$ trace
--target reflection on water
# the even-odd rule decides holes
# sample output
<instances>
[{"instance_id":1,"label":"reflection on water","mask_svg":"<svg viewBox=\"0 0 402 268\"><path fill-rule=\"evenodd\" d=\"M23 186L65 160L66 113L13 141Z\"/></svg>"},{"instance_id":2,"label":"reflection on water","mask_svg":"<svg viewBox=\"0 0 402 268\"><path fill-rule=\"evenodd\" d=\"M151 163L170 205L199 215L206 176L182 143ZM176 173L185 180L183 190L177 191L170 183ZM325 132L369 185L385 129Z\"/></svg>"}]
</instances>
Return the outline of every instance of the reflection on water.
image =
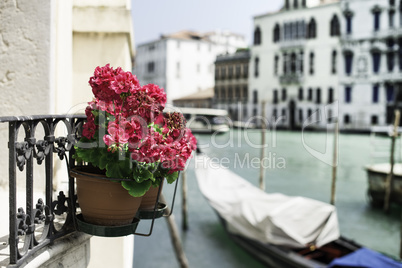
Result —
<instances>
[{"instance_id":1,"label":"reflection on water","mask_svg":"<svg viewBox=\"0 0 402 268\"><path fill-rule=\"evenodd\" d=\"M363 166L370 162L370 139L368 135L339 135L339 161L337 169L336 206L342 235L352 239L367 247L396 256L399 255L400 223L399 207L393 207L390 214L385 214L380 210L371 209L366 200L367 180ZM301 195L326 202L330 201L332 166L333 137L324 133L309 132L303 135L299 132L279 131L275 133L267 132L266 140L268 144L263 164L266 168L265 177L267 192L279 192L289 195ZM182 234L183 245L191 267L217 266L222 267L263 267L228 238L214 213L200 193L194 175L196 164L193 158L187 171L188 185L189 231ZM201 149L210 156L220 160L222 164L257 186L258 182L261 150L260 148L261 134L258 130L241 131L235 130L223 135L197 135ZM177 267L177 264L164 218L155 223L154 231L151 237L135 237L134 267ZM179 227L181 222L181 196L179 187L174 209L174 214ZM166 199L172 195L173 186L164 188Z\"/></svg>"}]
</instances>

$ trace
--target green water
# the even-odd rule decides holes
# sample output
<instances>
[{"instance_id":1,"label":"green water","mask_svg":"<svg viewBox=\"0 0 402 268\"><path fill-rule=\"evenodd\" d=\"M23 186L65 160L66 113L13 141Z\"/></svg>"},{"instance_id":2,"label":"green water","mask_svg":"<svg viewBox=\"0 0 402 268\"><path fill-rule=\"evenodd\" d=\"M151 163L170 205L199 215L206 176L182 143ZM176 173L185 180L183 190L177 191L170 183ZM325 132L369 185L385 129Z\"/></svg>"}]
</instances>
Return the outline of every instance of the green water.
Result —
<instances>
[{"instance_id":1,"label":"green water","mask_svg":"<svg viewBox=\"0 0 402 268\"><path fill-rule=\"evenodd\" d=\"M367 179L363 167L372 161L372 146L368 135L343 135L339 137L336 195L335 203L337 210L341 232L345 236L369 248L396 256L399 256L400 232L400 219L399 208L394 206L389 214L370 207L366 199ZM289 195L298 195L312 198L326 202L330 202L332 166L333 137L324 133L311 132L307 133L281 131L275 133L267 132L266 137L268 148L265 153L266 161L265 183L267 192L279 192ZM174 216L179 228L184 249L191 267L264 267L233 242L225 233L217 217L199 191L194 174L195 163L192 159L187 170L188 186L188 218L189 230L185 232L181 231L181 204L180 183L174 209ZM257 148L261 141L261 132L254 130L245 131L234 130L229 133L217 136L205 135L197 135L199 145L208 156L220 159L222 164L229 168L258 187L259 169L258 159L261 155L261 149ZM165 218L155 221L153 233L150 237L135 236L134 267L178 267L169 235ZM169 185L163 189L165 195L169 201L174 187ZM143 223L139 231L149 231Z\"/></svg>"}]
</instances>

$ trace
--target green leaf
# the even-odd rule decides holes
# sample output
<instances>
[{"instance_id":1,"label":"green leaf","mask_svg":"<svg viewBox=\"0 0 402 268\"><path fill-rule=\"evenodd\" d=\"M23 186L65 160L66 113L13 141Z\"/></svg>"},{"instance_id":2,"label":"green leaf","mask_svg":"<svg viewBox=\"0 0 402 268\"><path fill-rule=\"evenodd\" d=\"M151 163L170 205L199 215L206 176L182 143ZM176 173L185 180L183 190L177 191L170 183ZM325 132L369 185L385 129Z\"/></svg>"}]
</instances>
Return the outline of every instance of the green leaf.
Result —
<instances>
[{"instance_id":1,"label":"green leaf","mask_svg":"<svg viewBox=\"0 0 402 268\"><path fill-rule=\"evenodd\" d=\"M149 170L146 165L137 165L137 166L134 170L133 174L133 178L136 182L140 183L144 181L149 180L154 181L153 173L149 171Z\"/></svg>"},{"instance_id":2,"label":"green leaf","mask_svg":"<svg viewBox=\"0 0 402 268\"><path fill-rule=\"evenodd\" d=\"M128 178L131 172L130 163L128 158L120 159L119 158L117 153L112 159L112 161L109 161L106 165L106 175L107 177L116 178Z\"/></svg>"},{"instance_id":3,"label":"green leaf","mask_svg":"<svg viewBox=\"0 0 402 268\"><path fill-rule=\"evenodd\" d=\"M147 180L140 183L138 183L135 181L122 181L121 183L123 187L127 190L131 196L138 197L142 196L148 191L151 186L152 182L149 180Z\"/></svg>"},{"instance_id":4,"label":"green leaf","mask_svg":"<svg viewBox=\"0 0 402 268\"><path fill-rule=\"evenodd\" d=\"M166 177L167 182L170 184L174 182L178 177L178 171L174 172L170 174L167 174Z\"/></svg>"}]
</instances>

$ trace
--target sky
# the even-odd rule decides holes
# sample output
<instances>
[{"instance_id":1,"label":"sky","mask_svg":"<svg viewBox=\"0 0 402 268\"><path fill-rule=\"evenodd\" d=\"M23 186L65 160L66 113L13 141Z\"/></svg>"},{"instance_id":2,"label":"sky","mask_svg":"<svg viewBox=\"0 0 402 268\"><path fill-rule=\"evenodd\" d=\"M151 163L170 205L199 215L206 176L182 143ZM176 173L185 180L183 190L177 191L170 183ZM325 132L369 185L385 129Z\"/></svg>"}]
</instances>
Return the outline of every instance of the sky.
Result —
<instances>
[{"instance_id":1,"label":"sky","mask_svg":"<svg viewBox=\"0 0 402 268\"><path fill-rule=\"evenodd\" d=\"M161 34L167 34L182 30L190 30L202 32L207 32L217 30L227 30L242 35L246 38L247 44L251 44L251 38L253 30L253 17L259 15L279 10L283 4L283 0L190 0L132 0L132 13L134 25L134 33L136 45L155 40L159 38Z\"/></svg>"}]
</instances>

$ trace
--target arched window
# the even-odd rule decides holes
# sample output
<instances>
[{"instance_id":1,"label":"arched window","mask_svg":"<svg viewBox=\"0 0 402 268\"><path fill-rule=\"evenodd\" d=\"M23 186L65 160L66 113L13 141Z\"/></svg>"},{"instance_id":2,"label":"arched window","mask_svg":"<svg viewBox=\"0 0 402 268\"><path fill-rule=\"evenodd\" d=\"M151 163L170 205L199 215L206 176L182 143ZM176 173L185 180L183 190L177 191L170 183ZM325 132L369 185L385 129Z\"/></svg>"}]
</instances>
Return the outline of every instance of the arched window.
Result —
<instances>
[{"instance_id":1,"label":"arched window","mask_svg":"<svg viewBox=\"0 0 402 268\"><path fill-rule=\"evenodd\" d=\"M345 103L351 103L352 101L352 90L351 86L346 86L345 89Z\"/></svg>"},{"instance_id":2,"label":"arched window","mask_svg":"<svg viewBox=\"0 0 402 268\"><path fill-rule=\"evenodd\" d=\"M344 117L344 124L350 124L350 115L349 114L345 114Z\"/></svg>"},{"instance_id":3,"label":"arched window","mask_svg":"<svg viewBox=\"0 0 402 268\"><path fill-rule=\"evenodd\" d=\"M254 45L260 45L261 43L261 31L258 25L255 29L254 34Z\"/></svg>"},{"instance_id":4,"label":"arched window","mask_svg":"<svg viewBox=\"0 0 402 268\"><path fill-rule=\"evenodd\" d=\"M312 114L312 109L308 109L307 114L308 120L311 121L313 120L311 118Z\"/></svg>"},{"instance_id":5,"label":"arched window","mask_svg":"<svg viewBox=\"0 0 402 268\"><path fill-rule=\"evenodd\" d=\"M337 72L337 51L335 50L333 50L331 60L331 72L332 74L336 74Z\"/></svg>"},{"instance_id":6,"label":"arched window","mask_svg":"<svg viewBox=\"0 0 402 268\"><path fill-rule=\"evenodd\" d=\"M289 0L285 0L285 9L289 9L290 5L289 7Z\"/></svg>"},{"instance_id":7,"label":"arched window","mask_svg":"<svg viewBox=\"0 0 402 268\"><path fill-rule=\"evenodd\" d=\"M312 101L313 97L313 92L312 88L309 88L308 91L307 99L308 101Z\"/></svg>"},{"instance_id":8,"label":"arched window","mask_svg":"<svg viewBox=\"0 0 402 268\"><path fill-rule=\"evenodd\" d=\"M299 122L300 124L303 123L303 110L301 109L299 109Z\"/></svg>"},{"instance_id":9,"label":"arched window","mask_svg":"<svg viewBox=\"0 0 402 268\"><path fill-rule=\"evenodd\" d=\"M371 52L372 56L373 72L374 73L378 73L380 69L381 57L381 51L377 49Z\"/></svg>"},{"instance_id":10,"label":"arched window","mask_svg":"<svg viewBox=\"0 0 402 268\"><path fill-rule=\"evenodd\" d=\"M374 31L378 31L380 28L380 18L381 12L376 10L376 11L373 12L374 26Z\"/></svg>"},{"instance_id":11,"label":"arched window","mask_svg":"<svg viewBox=\"0 0 402 268\"><path fill-rule=\"evenodd\" d=\"M254 61L254 73L255 77L258 77L259 75L259 59L257 56Z\"/></svg>"},{"instance_id":12,"label":"arched window","mask_svg":"<svg viewBox=\"0 0 402 268\"><path fill-rule=\"evenodd\" d=\"M349 51L345 51L344 53L345 61L345 71L346 75L351 75L352 71L353 57L353 52Z\"/></svg>"},{"instance_id":13,"label":"arched window","mask_svg":"<svg viewBox=\"0 0 402 268\"><path fill-rule=\"evenodd\" d=\"M259 91L255 90L253 92L253 104L257 104L258 102L258 92Z\"/></svg>"},{"instance_id":14,"label":"arched window","mask_svg":"<svg viewBox=\"0 0 402 268\"><path fill-rule=\"evenodd\" d=\"M310 52L309 59L310 57L310 64L309 72L312 76L314 73L314 52Z\"/></svg>"},{"instance_id":15,"label":"arched window","mask_svg":"<svg viewBox=\"0 0 402 268\"><path fill-rule=\"evenodd\" d=\"M302 73L303 75L304 69L304 52L302 51L300 51L299 56L299 67L300 73Z\"/></svg>"},{"instance_id":16,"label":"arched window","mask_svg":"<svg viewBox=\"0 0 402 268\"><path fill-rule=\"evenodd\" d=\"M302 0L302 7L306 7L306 0Z\"/></svg>"},{"instance_id":17,"label":"arched window","mask_svg":"<svg viewBox=\"0 0 402 268\"><path fill-rule=\"evenodd\" d=\"M316 104L321 104L321 89L319 88L317 88L316 93Z\"/></svg>"},{"instance_id":18,"label":"arched window","mask_svg":"<svg viewBox=\"0 0 402 268\"><path fill-rule=\"evenodd\" d=\"M286 101L287 97L287 92L286 88L283 88L281 94L282 92L281 96L281 99L282 101Z\"/></svg>"},{"instance_id":19,"label":"arched window","mask_svg":"<svg viewBox=\"0 0 402 268\"><path fill-rule=\"evenodd\" d=\"M372 103L378 103L379 99L379 84L374 84L372 88Z\"/></svg>"},{"instance_id":20,"label":"arched window","mask_svg":"<svg viewBox=\"0 0 402 268\"><path fill-rule=\"evenodd\" d=\"M386 53L387 61L387 68L389 72L392 72L394 68L395 62L395 56L393 51L389 51Z\"/></svg>"},{"instance_id":21,"label":"arched window","mask_svg":"<svg viewBox=\"0 0 402 268\"><path fill-rule=\"evenodd\" d=\"M337 16L338 15L334 15L332 19L331 18L330 27L330 36L339 36L340 34L340 25L339 20Z\"/></svg>"},{"instance_id":22,"label":"arched window","mask_svg":"<svg viewBox=\"0 0 402 268\"><path fill-rule=\"evenodd\" d=\"M277 116L277 110L275 107L273 110L273 114L272 117L273 115L273 120L276 120Z\"/></svg>"},{"instance_id":23,"label":"arched window","mask_svg":"<svg viewBox=\"0 0 402 268\"><path fill-rule=\"evenodd\" d=\"M293 6L296 10L298 7L298 0L294 0Z\"/></svg>"},{"instance_id":24,"label":"arched window","mask_svg":"<svg viewBox=\"0 0 402 268\"><path fill-rule=\"evenodd\" d=\"M278 73L279 58L279 56L277 55L275 55L274 60L274 74L277 75Z\"/></svg>"},{"instance_id":25,"label":"arched window","mask_svg":"<svg viewBox=\"0 0 402 268\"><path fill-rule=\"evenodd\" d=\"M283 53L283 58L282 56L283 60L283 74L287 74L288 70L288 55L287 53Z\"/></svg>"},{"instance_id":26,"label":"arched window","mask_svg":"<svg viewBox=\"0 0 402 268\"><path fill-rule=\"evenodd\" d=\"M316 38L316 32L317 28L316 23L314 18L312 18L308 24L308 30L307 37L313 39L311 38Z\"/></svg>"},{"instance_id":27,"label":"arched window","mask_svg":"<svg viewBox=\"0 0 402 268\"><path fill-rule=\"evenodd\" d=\"M290 57L291 69L291 73L295 73L296 71L296 54L293 52Z\"/></svg>"},{"instance_id":28,"label":"arched window","mask_svg":"<svg viewBox=\"0 0 402 268\"><path fill-rule=\"evenodd\" d=\"M303 94L304 96L303 92L304 94L303 88L299 88L298 95L298 100L301 101L302 101L304 97Z\"/></svg>"},{"instance_id":29,"label":"arched window","mask_svg":"<svg viewBox=\"0 0 402 268\"><path fill-rule=\"evenodd\" d=\"M274 89L273 92L273 103L276 104L278 103L278 90Z\"/></svg>"},{"instance_id":30,"label":"arched window","mask_svg":"<svg viewBox=\"0 0 402 268\"><path fill-rule=\"evenodd\" d=\"M389 83L387 83L385 84L386 92L386 98L388 103L394 101L394 88L393 84Z\"/></svg>"},{"instance_id":31,"label":"arched window","mask_svg":"<svg viewBox=\"0 0 402 268\"><path fill-rule=\"evenodd\" d=\"M280 41L280 28L279 24L276 24L273 31L273 41L274 43Z\"/></svg>"},{"instance_id":32,"label":"arched window","mask_svg":"<svg viewBox=\"0 0 402 268\"><path fill-rule=\"evenodd\" d=\"M334 100L334 92L333 88L329 88L328 95L328 103L332 103Z\"/></svg>"},{"instance_id":33,"label":"arched window","mask_svg":"<svg viewBox=\"0 0 402 268\"><path fill-rule=\"evenodd\" d=\"M351 34L352 32L352 23L353 13L349 12L347 12L345 13L346 25L346 32L347 34Z\"/></svg>"},{"instance_id":34,"label":"arched window","mask_svg":"<svg viewBox=\"0 0 402 268\"><path fill-rule=\"evenodd\" d=\"M393 10L389 10L388 15L389 27L392 28L394 27L394 23L395 11Z\"/></svg>"}]
</instances>

